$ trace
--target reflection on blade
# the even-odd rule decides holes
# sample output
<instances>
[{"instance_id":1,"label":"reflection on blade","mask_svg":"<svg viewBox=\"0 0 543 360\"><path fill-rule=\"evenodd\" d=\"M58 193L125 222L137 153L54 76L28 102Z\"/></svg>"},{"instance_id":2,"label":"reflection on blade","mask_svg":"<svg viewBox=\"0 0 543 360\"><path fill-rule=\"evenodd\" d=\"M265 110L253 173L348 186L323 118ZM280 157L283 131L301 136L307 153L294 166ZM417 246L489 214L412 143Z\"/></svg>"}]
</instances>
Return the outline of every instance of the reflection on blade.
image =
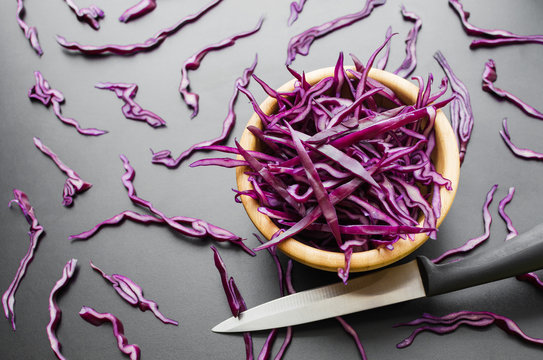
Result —
<instances>
[{"instance_id":1,"label":"reflection on blade","mask_svg":"<svg viewBox=\"0 0 543 360\"><path fill-rule=\"evenodd\" d=\"M310 322L360 311L396 303L426 296L416 259L408 263L383 270L349 280L348 284L339 283L307 291L301 292L271 301L241 313L239 318L231 318L214 327L211 331L218 332L241 332L283 327L293 325Z\"/></svg>"}]
</instances>

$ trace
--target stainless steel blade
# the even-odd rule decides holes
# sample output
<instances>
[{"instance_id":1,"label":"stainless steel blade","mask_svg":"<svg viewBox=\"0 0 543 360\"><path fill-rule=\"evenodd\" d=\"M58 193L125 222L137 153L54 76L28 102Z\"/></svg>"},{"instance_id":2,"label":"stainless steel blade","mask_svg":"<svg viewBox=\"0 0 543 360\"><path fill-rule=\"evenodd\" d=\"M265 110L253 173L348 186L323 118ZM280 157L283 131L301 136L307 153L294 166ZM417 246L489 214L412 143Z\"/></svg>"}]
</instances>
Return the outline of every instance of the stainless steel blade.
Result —
<instances>
[{"instance_id":1,"label":"stainless steel blade","mask_svg":"<svg viewBox=\"0 0 543 360\"><path fill-rule=\"evenodd\" d=\"M294 294L271 301L248 310L240 314L239 318L232 317L214 327L211 331L218 332L243 332L276 328L310 322L401 302L426 296L417 262L414 260L405 264L389 268L349 280L348 284L338 283Z\"/></svg>"}]
</instances>

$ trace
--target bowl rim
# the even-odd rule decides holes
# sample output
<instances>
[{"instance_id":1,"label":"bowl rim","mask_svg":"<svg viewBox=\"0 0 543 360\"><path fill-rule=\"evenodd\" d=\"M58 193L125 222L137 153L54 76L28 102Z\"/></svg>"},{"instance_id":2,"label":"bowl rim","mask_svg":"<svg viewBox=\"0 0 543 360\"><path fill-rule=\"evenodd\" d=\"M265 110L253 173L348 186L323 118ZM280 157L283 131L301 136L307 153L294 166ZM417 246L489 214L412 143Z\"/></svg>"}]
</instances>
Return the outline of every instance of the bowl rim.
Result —
<instances>
[{"instance_id":1,"label":"bowl rim","mask_svg":"<svg viewBox=\"0 0 543 360\"><path fill-rule=\"evenodd\" d=\"M455 135L449 121L442 111L438 109L435 120L436 146L435 154L436 170L451 182L452 190L447 190L443 185L440 190L441 202L441 213L437 221L437 227L439 227L449 211L454 199L458 187L460 171L459 153ZM427 233L415 234L414 240L401 239L394 244L393 251L383 247L362 252L353 253L351 258L350 271L355 272L367 271L383 267L402 259L420 247L428 238ZM280 250L292 259L314 268L329 271L334 271L345 266L345 253L320 250L305 244L293 238L289 238L277 245ZM406 104L415 104L419 87L405 79L387 71L372 68L368 73L369 77L380 82L394 91L399 98ZM245 210L253 223L262 234L269 240L274 233L279 230L270 218L258 211L259 204L257 200L247 196L241 196L241 200ZM262 123L257 113L253 114L245 127L239 142L244 149L255 149L259 141L246 128L251 125L262 128ZM334 66L315 70L305 74L306 81L312 85L324 78L334 75ZM247 166L236 167L236 177L238 190L242 191L254 189L245 172L250 168ZM277 100L269 96L260 104L260 108L265 114L270 114L277 110ZM297 80L292 79L277 89L278 93L292 91ZM351 66L345 66L346 70L355 69ZM353 75L347 71L348 77Z\"/></svg>"}]
</instances>

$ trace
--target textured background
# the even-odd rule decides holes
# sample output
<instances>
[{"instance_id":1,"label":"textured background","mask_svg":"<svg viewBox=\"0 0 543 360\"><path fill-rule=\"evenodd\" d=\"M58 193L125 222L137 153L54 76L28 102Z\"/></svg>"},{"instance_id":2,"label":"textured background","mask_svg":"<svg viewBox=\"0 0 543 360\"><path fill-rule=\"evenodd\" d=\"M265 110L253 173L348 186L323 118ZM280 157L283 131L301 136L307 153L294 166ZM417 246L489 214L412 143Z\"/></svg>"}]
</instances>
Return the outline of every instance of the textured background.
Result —
<instances>
[{"instance_id":1,"label":"textured background","mask_svg":"<svg viewBox=\"0 0 543 360\"><path fill-rule=\"evenodd\" d=\"M187 162L174 171L151 163L150 150L170 149L176 155L194 143L219 134L235 80L258 52L257 75L276 88L291 77L284 67L288 39L308 28L362 8L365 1L341 1L309 0L297 23L287 28L290 1L256 1L226 0L198 21L167 39L157 50L132 56L87 57L66 52L55 43L55 33L83 43L136 43L204 6L208 1L159 1L155 12L126 25L116 18L136 1L75 0L82 7L95 3L107 13L98 32L79 22L63 1L25 0L27 23L37 27L44 54L41 58L34 53L15 21L16 1L4 2L0 16L0 43L2 47L0 74L0 204L8 205L14 187L26 192L46 233L16 295L17 332L12 331L8 321L0 321L0 352L3 359L54 359L46 335L48 295L64 264L72 257L79 259L79 274L58 301L63 313L58 335L67 359L125 359L115 346L110 326L94 327L77 316L82 305L116 314L124 323L128 342L141 345L143 359L242 359L245 353L241 336L214 334L209 329L230 315L209 246L211 241L183 237L162 226L145 226L128 222L118 227L105 229L87 242L70 243L67 236L89 229L100 221L126 209L139 210L130 202L119 180L124 171L118 154L126 154L136 171L135 185L139 195L167 214L199 217L237 233L255 247L254 228L240 205L233 202L234 170L218 168L189 168ZM483 65L491 57L497 62L498 86L510 91L541 110L541 95L543 46L533 44L469 50L470 40L447 1L404 0L403 4L422 18L424 24L418 38L416 75L426 76L430 71L438 80L444 75L432 55L441 49L456 73L470 88L475 124L454 206L440 229L438 239L427 243L416 253L435 256L483 232L481 210L485 195L493 184L500 184L491 208L494 219L491 238L478 252L501 243L507 231L497 212L497 203L512 185L518 190L507 210L520 232L542 222L543 163L516 159L498 136L502 118L508 117L511 135L518 145L542 151L543 122L526 116L510 103L500 103L480 88ZM479 330L463 328L450 335L421 334L410 348L399 350L394 346L412 331L408 327L392 328L394 324L418 318L424 311L439 315L461 310L487 310L513 318L530 336L543 337L543 292L512 278L471 289L344 317L360 335L369 359L512 359L540 359L542 349L510 337L495 327ZM394 70L404 57L404 39L412 25L401 18L399 0L389 0L368 18L316 41L307 57L298 56L292 68L307 71L335 64L339 51L356 54L363 62L380 43L389 24L398 35L393 41L388 70ZM464 0L464 7L472 13L471 22L481 27L505 29L520 34L543 34L542 1ZM267 253L252 258L233 246L220 246L221 255L250 307L279 296L275 268ZM357 359L357 347L334 320L294 327L294 337L285 358ZM17 207L0 209L0 291L7 289L28 246L27 224ZM229 48L207 55L200 69L190 73L192 89L200 94L200 114L192 119L177 90L182 62L203 46L252 27L262 14L266 18L261 31ZM106 282L88 267L89 259L108 273L123 273L142 286L147 297L158 302L164 314L181 322L179 327L161 324L150 312L143 313L125 304ZM64 115L77 119L84 126L109 130L109 134L97 138L83 136L57 120L51 110L27 99L27 91L34 83L33 70L41 71L52 87L65 93ZM93 88L97 81L137 83L140 88L135 101L166 119L168 127L156 129L124 118L120 110L122 103L113 93ZM61 206L61 193L65 175L31 143L36 135L94 187L76 198L72 209ZM299 290L337 281L336 276L296 264L294 270L294 286ZM245 98L240 97L236 108L238 122L229 143L239 136L252 110ZM255 351L259 351L268 333L254 333ZM265 96L253 81L249 87L260 102ZM191 160L208 156L196 153ZM278 350L283 331L274 350Z\"/></svg>"}]
</instances>

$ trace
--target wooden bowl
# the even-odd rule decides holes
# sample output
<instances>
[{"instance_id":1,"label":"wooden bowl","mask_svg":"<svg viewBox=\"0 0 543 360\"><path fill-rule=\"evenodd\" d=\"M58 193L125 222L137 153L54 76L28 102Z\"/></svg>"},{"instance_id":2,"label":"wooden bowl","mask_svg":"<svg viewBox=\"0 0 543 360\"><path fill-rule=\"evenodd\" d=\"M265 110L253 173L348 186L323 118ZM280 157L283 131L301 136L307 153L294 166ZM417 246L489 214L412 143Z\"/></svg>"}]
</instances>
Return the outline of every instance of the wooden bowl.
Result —
<instances>
[{"instance_id":1,"label":"wooden bowl","mask_svg":"<svg viewBox=\"0 0 543 360\"><path fill-rule=\"evenodd\" d=\"M447 190L444 186L440 189L441 199L441 215L437 220L437 227L442 223L453 202L458 185L460 168L458 147L454 133L448 120L442 111L437 111L435 124L436 146L432 155L432 160L436 170L452 182L452 191ZM411 253L423 244L429 236L422 233L416 235L414 240L401 239L394 244L394 250L380 248L362 252L353 253L350 266L350 272L358 272L371 270L386 266L403 258ZM294 239L290 238L277 245L279 249L289 257L306 265L323 270L334 271L345 266L344 253L319 250ZM405 79L386 71L371 69L368 76L389 87L406 104L415 104L418 92L418 87ZM274 233L279 229L270 218L258 211L259 205L258 201L248 196L241 196L242 203L249 217L261 233L269 240ZM240 140L241 147L248 150L259 150L259 142L246 127ZM237 186L240 191L254 189L245 173L249 167L236 167ZM334 67L316 70L306 74L307 81L313 85L323 78L334 75ZM273 98L269 97L259 106L265 114L271 114L277 111L277 101ZM294 78L279 88L277 92L288 92L293 90L295 82ZM250 119L247 126L253 125L262 128L260 117L255 113Z\"/></svg>"}]
</instances>

